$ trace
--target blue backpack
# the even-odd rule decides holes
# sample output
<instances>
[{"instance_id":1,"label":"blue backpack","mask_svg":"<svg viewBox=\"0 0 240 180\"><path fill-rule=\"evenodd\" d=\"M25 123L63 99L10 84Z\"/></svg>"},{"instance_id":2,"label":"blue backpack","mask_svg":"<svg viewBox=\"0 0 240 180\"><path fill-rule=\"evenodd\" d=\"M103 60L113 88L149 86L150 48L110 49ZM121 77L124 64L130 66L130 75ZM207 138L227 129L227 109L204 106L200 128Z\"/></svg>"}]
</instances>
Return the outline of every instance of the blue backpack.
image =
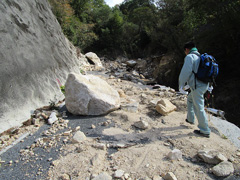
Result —
<instances>
[{"instance_id":1,"label":"blue backpack","mask_svg":"<svg viewBox=\"0 0 240 180\"><path fill-rule=\"evenodd\" d=\"M205 53L200 55L200 62L197 73L193 72L195 74L195 78L196 78L201 81L207 83L215 83L215 80L219 72L219 69L218 64L214 57ZM195 83L195 89L196 87L196 81Z\"/></svg>"}]
</instances>

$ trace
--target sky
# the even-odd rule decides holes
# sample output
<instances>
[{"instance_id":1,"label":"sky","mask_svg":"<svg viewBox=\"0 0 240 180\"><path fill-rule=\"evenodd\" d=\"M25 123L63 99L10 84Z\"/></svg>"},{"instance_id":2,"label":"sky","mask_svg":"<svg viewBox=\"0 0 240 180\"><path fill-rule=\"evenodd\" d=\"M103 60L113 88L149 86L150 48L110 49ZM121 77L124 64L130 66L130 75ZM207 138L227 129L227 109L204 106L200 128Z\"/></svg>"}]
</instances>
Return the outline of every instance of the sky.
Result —
<instances>
[{"instance_id":1,"label":"sky","mask_svg":"<svg viewBox=\"0 0 240 180\"><path fill-rule=\"evenodd\" d=\"M111 7L116 6L114 5L119 4L123 2L125 0L105 0L106 4L110 6Z\"/></svg>"}]
</instances>

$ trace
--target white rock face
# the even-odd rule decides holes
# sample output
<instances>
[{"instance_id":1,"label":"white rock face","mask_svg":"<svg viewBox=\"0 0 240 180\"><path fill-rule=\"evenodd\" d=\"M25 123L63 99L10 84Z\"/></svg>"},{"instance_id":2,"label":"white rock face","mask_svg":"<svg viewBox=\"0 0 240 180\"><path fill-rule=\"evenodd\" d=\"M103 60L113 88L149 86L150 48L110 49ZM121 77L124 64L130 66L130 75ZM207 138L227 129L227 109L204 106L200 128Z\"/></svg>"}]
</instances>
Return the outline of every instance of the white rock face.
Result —
<instances>
[{"instance_id":1,"label":"white rock face","mask_svg":"<svg viewBox=\"0 0 240 180\"><path fill-rule=\"evenodd\" d=\"M118 92L110 86L107 82L96 76L90 75L83 75L79 74L71 73L68 77L67 81L65 85L65 98L66 106L69 112L76 115L102 115L114 110L118 109L120 106L120 98Z\"/></svg>"},{"instance_id":2,"label":"white rock face","mask_svg":"<svg viewBox=\"0 0 240 180\"><path fill-rule=\"evenodd\" d=\"M0 133L14 126L19 126L30 117L32 111L38 108L49 104L50 100L62 100L64 97L60 90L57 79L64 84L68 74L71 72L79 73L79 67L83 64L79 59L76 48L67 40L63 34L60 26L52 12L49 4L47 0L12 0L10 1L1 1L0 6L0 30L0 87Z\"/></svg>"}]
</instances>

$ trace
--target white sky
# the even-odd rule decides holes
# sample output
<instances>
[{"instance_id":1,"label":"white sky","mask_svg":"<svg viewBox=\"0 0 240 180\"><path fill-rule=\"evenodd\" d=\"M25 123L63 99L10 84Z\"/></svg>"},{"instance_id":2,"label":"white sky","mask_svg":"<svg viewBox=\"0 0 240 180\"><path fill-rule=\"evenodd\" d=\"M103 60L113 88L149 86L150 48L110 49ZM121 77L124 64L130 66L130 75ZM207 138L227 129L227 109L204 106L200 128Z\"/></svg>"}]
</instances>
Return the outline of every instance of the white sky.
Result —
<instances>
[{"instance_id":1,"label":"white sky","mask_svg":"<svg viewBox=\"0 0 240 180\"><path fill-rule=\"evenodd\" d=\"M111 7L115 6L114 5L122 3L124 0L105 0L106 4L110 6Z\"/></svg>"}]
</instances>

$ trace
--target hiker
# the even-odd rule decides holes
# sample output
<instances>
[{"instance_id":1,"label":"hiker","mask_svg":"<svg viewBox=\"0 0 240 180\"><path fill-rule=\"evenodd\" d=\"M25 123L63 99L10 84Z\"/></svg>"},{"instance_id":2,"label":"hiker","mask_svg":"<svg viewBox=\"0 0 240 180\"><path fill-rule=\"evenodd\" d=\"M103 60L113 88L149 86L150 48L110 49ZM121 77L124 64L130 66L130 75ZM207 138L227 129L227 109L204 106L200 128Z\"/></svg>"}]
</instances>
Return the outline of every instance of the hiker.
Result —
<instances>
[{"instance_id":1,"label":"hiker","mask_svg":"<svg viewBox=\"0 0 240 180\"><path fill-rule=\"evenodd\" d=\"M205 137L209 138L211 130L210 130L208 125L208 121L204 108L204 95L208 88L209 84L210 83L205 83L195 78L194 72L197 72L200 61L200 54L197 49L194 43L193 42L189 42L184 45L184 51L186 55L185 59L184 60L184 64L181 70L181 72L179 76L179 90L182 91L186 83L190 88L191 92L188 94L187 99L187 117L186 122L192 124L194 124L195 120L194 114L195 114L198 120L198 128L201 130L194 130L194 133L202 136Z\"/></svg>"}]
</instances>

